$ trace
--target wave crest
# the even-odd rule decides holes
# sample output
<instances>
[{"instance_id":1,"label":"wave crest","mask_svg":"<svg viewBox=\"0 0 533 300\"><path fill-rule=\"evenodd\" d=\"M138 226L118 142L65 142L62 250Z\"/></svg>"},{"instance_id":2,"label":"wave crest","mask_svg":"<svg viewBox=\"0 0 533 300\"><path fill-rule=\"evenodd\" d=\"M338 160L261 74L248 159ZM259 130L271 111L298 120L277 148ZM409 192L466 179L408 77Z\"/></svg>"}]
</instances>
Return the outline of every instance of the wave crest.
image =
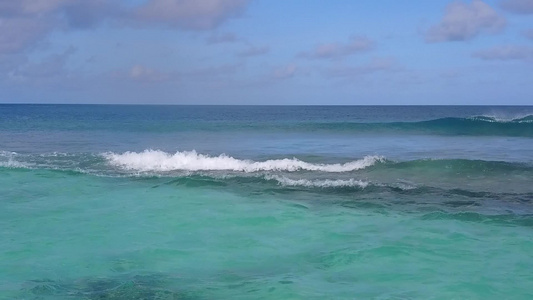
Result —
<instances>
[{"instance_id":1,"label":"wave crest","mask_svg":"<svg viewBox=\"0 0 533 300\"><path fill-rule=\"evenodd\" d=\"M521 116L514 117L508 118L510 117L505 117L494 115L484 115L474 116L466 119L474 121L480 121L494 123L533 123L533 115L526 114Z\"/></svg>"},{"instance_id":2,"label":"wave crest","mask_svg":"<svg viewBox=\"0 0 533 300\"><path fill-rule=\"evenodd\" d=\"M384 158L379 156L367 156L362 159L340 164L315 164L299 160L295 158L273 159L264 161L240 160L224 154L217 156L211 156L197 153L196 151L189 151L177 152L173 154L157 150L146 150L142 152L106 153L103 155L111 165L125 169L143 172L184 170L185 171L230 171L245 172L249 173L263 171L283 171L292 172L304 170L308 171L335 172L348 172L363 169L373 165L377 162L384 161Z\"/></svg>"}]
</instances>

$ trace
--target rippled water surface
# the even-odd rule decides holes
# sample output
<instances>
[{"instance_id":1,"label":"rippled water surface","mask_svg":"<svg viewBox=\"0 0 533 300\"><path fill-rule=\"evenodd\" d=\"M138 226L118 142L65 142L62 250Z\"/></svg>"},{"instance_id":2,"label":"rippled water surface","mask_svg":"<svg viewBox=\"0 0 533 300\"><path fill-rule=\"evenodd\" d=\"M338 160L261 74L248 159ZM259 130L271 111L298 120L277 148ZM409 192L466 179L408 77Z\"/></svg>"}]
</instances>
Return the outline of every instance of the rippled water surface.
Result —
<instances>
[{"instance_id":1,"label":"rippled water surface","mask_svg":"<svg viewBox=\"0 0 533 300\"><path fill-rule=\"evenodd\" d=\"M455 299L529 299L533 293L533 107L356 107L134 106L0 105L0 299Z\"/></svg>"}]
</instances>

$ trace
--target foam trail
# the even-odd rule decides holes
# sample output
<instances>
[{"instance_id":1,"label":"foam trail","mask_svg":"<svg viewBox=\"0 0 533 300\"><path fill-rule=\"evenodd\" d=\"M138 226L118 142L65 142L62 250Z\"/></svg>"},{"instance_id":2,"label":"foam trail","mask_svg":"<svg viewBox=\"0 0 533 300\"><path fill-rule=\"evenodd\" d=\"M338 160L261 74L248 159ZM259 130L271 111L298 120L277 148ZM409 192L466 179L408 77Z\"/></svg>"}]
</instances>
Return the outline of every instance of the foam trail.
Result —
<instances>
[{"instance_id":1,"label":"foam trail","mask_svg":"<svg viewBox=\"0 0 533 300\"><path fill-rule=\"evenodd\" d=\"M368 186L369 182L353 179L353 178L345 180L333 180L329 179L321 180L295 179L291 179L283 176L278 176L274 175L272 176L265 176L265 180L273 180L277 181L280 185L285 186L292 186L313 187L326 188L349 187L355 187L364 188Z\"/></svg>"},{"instance_id":2,"label":"foam trail","mask_svg":"<svg viewBox=\"0 0 533 300\"><path fill-rule=\"evenodd\" d=\"M229 171L249 172L268 171L285 171L292 172L301 170L329 172L348 172L365 168L371 166L379 161L383 161L383 158L378 156L367 156L362 159L342 164L315 164L302 161L295 158L289 159L279 159L257 162L249 160L242 160L231 157L224 154L217 156L211 156L199 154L195 151L176 152L175 154L171 154L157 150L146 150L142 152L126 152L121 154L113 153L105 153L103 155L111 165L129 170L145 172L154 171L173 171L177 170L196 171L220 171L224 170Z\"/></svg>"}]
</instances>

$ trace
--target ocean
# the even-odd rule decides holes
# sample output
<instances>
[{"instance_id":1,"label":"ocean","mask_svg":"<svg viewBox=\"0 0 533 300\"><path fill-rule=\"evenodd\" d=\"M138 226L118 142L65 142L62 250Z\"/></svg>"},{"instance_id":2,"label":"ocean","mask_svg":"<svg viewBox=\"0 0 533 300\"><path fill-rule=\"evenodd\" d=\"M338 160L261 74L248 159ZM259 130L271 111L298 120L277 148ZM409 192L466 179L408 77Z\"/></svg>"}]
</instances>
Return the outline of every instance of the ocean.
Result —
<instances>
[{"instance_id":1,"label":"ocean","mask_svg":"<svg viewBox=\"0 0 533 300\"><path fill-rule=\"evenodd\" d=\"M5 105L0 105L0 299L532 299L533 292L533 106L176 106L94 105Z\"/></svg>"}]
</instances>

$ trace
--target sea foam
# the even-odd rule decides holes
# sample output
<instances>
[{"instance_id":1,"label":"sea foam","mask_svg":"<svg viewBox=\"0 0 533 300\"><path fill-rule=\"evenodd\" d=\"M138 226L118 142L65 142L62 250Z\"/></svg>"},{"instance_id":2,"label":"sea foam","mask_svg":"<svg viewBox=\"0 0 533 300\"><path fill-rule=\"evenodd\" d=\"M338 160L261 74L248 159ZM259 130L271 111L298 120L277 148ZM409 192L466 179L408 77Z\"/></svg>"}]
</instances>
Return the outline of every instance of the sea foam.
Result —
<instances>
[{"instance_id":1,"label":"sea foam","mask_svg":"<svg viewBox=\"0 0 533 300\"><path fill-rule=\"evenodd\" d=\"M0 167L11 168L28 168L30 167L26 164L19 162L15 160L9 160L7 161L0 161Z\"/></svg>"},{"instance_id":2,"label":"sea foam","mask_svg":"<svg viewBox=\"0 0 533 300\"><path fill-rule=\"evenodd\" d=\"M307 179L293 179L282 176L274 175L266 176L265 177L266 180L272 180L277 181L279 185L286 186L297 186L308 187L329 188L352 187L356 187L363 188L367 187L370 183L368 182L351 178L352 179L313 179L315 180Z\"/></svg>"},{"instance_id":3,"label":"sea foam","mask_svg":"<svg viewBox=\"0 0 533 300\"><path fill-rule=\"evenodd\" d=\"M103 155L111 165L125 169L144 172L185 170L186 171L221 171L225 170L230 171L247 172L270 171L284 171L291 172L304 170L309 171L334 172L348 172L363 169L373 165L377 162L385 160L379 156L367 156L361 159L341 164L316 164L307 162L294 158L275 159L263 161L241 160L222 154L218 156L211 156L197 153L196 151L189 151L177 152L173 154L157 150L146 150L142 152L134 152L116 153L108 152Z\"/></svg>"},{"instance_id":4,"label":"sea foam","mask_svg":"<svg viewBox=\"0 0 533 300\"><path fill-rule=\"evenodd\" d=\"M25 164L16 160L15 158L18 154L16 152L6 151L0 150L0 167L11 168L25 168L29 167Z\"/></svg>"}]
</instances>

